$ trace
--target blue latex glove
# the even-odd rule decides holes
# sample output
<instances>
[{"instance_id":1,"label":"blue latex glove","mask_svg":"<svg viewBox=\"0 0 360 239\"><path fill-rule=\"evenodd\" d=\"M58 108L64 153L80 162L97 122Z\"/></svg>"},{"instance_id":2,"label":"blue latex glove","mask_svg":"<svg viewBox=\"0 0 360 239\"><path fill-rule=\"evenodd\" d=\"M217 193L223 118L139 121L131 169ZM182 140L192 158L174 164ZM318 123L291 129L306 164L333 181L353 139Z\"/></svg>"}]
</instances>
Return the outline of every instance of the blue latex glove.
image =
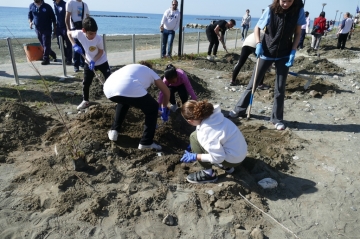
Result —
<instances>
[{"instance_id":1,"label":"blue latex glove","mask_svg":"<svg viewBox=\"0 0 360 239\"><path fill-rule=\"evenodd\" d=\"M292 50L289 57L289 61L285 64L288 68L289 67L293 66L294 61L296 52L296 50Z\"/></svg>"},{"instance_id":2,"label":"blue latex glove","mask_svg":"<svg viewBox=\"0 0 360 239\"><path fill-rule=\"evenodd\" d=\"M95 64L96 63L92 60L91 60L89 65L89 69L92 70L94 70Z\"/></svg>"},{"instance_id":3,"label":"blue latex glove","mask_svg":"<svg viewBox=\"0 0 360 239\"><path fill-rule=\"evenodd\" d=\"M186 149L186 151L187 151L191 152L192 148L191 150L191 145L189 144Z\"/></svg>"},{"instance_id":4,"label":"blue latex glove","mask_svg":"<svg viewBox=\"0 0 360 239\"><path fill-rule=\"evenodd\" d=\"M185 152L183 156L180 160L180 161L184 163L188 163L195 162L196 160L197 154L193 153L191 153L185 150Z\"/></svg>"},{"instance_id":5,"label":"blue latex glove","mask_svg":"<svg viewBox=\"0 0 360 239\"><path fill-rule=\"evenodd\" d=\"M256 46L255 52L256 58L259 58L262 54L263 56L263 50L262 43L258 43Z\"/></svg>"},{"instance_id":6,"label":"blue latex glove","mask_svg":"<svg viewBox=\"0 0 360 239\"><path fill-rule=\"evenodd\" d=\"M73 47L74 51L80 54L84 54L81 47L79 45L75 44Z\"/></svg>"},{"instance_id":7,"label":"blue latex glove","mask_svg":"<svg viewBox=\"0 0 360 239\"><path fill-rule=\"evenodd\" d=\"M168 117L170 113L170 110L166 107L162 107L161 110L162 114L161 115L161 119L165 122L169 121L168 120Z\"/></svg>"}]
</instances>

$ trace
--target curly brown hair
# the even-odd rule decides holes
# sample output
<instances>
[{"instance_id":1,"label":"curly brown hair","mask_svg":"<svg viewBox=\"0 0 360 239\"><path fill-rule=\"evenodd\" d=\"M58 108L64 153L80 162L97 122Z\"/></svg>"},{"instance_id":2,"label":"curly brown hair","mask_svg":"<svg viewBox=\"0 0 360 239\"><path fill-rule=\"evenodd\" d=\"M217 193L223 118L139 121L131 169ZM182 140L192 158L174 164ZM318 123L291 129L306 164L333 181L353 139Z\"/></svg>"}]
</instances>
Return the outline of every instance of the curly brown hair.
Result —
<instances>
[{"instance_id":1,"label":"curly brown hair","mask_svg":"<svg viewBox=\"0 0 360 239\"><path fill-rule=\"evenodd\" d=\"M186 120L203 120L209 117L213 113L214 109L213 105L206 100L202 101L189 100L184 104L183 105L181 109L181 113Z\"/></svg>"},{"instance_id":2,"label":"curly brown hair","mask_svg":"<svg viewBox=\"0 0 360 239\"><path fill-rule=\"evenodd\" d=\"M296 14L298 13L300 9L304 7L303 1L301 0L294 0L294 1L290 8L285 10L281 7L280 2L280 0L273 0L273 2L270 6L270 10L274 11L276 15L277 14L289 13L292 15Z\"/></svg>"},{"instance_id":3,"label":"curly brown hair","mask_svg":"<svg viewBox=\"0 0 360 239\"><path fill-rule=\"evenodd\" d=\"M146 61L140 61L139 64L146 66L151 69L153 69L152 66L152 64Z\"/></svg>"}]
</instances>

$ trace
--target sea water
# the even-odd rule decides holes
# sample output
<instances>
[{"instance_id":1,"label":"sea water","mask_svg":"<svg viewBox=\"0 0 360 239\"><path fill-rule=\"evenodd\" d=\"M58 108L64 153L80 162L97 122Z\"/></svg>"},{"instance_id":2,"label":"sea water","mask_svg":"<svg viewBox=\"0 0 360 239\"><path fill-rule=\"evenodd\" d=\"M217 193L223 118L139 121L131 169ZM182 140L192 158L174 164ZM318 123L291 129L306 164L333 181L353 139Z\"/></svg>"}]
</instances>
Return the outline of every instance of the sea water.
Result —
<instances>
[{"instance_id":1,"label":"sea water","mask_svg":"<svg viewBox=\"0 0 360 239\"><path fill-rule=\"evenodd\" d=\"M115 12L92 11L90 5L90 15L95 15L94 17L97 22L99 30L97 34L116 35L143 34L158 34L162 14ZM0 38L37 38L34 29L29 29L28 16L28 8L0 7ZM215 16L193 15L183 15L183 26L189 23L195 23L204 25L208 25L212 19L222 19L224 20L235 19L237 23L236 27L240 28L242 16ZM203 32L206 30L200 29L185 28L185 32ZM251 23L252 29L256 24L258 18L253 18ZM121 17L108 17L110 16L123 16Z\"/></svg>"}]
</instances>

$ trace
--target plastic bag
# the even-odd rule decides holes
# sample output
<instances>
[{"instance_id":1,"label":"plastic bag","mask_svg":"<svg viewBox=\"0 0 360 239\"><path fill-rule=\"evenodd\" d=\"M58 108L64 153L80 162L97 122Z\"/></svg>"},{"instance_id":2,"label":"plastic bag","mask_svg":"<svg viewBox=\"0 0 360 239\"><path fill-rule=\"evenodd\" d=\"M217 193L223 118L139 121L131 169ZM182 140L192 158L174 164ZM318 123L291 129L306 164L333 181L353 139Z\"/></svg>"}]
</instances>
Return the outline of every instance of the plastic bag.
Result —
<instances>
[{"instance_id":1,"label":"plastic bag","mask_svg":"<svg viewBox=\"0 0 360 239\"><path fill-rule=\"evenodd\" d=\"M269 189L276 188L278 185L277 181L273 180L275 179L269 178L265 178L261 180L258 183L261 187L265 189Z\"/></svg>"}]
</instances>

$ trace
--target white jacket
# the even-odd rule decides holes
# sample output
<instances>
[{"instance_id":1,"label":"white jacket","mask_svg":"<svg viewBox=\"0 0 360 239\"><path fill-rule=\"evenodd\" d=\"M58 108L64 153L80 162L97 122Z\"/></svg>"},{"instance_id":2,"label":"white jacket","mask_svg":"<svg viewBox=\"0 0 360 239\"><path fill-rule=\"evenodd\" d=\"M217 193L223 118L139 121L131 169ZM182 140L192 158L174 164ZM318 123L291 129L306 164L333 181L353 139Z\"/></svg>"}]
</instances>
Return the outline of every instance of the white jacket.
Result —
<instances>
[{"instance_id":1,"label":"white jacket","mask_svg":"<svg viewBox=\"0 0 360 239\"><path fill-rule=\"evenodd\" d=\"M180 13L178 9L174 11L173 11L171 7L164 12L161 22L161 25L164 24L164 28L168 30L172 30L176 31L179 27L180 19Z\"/></svg>"},{"instance_id":2,"label":"white jacket","mask_svg":"<svg viewBox=\"0 0 360 239\"><path fill-rule=\"evenodd\" d=\"M209 153L207 154L202 154L201 161L206 162L220 164L224 161L231 163L238 163L242 162L245 158L247 154L247 144L242 134L235 124L224 116L221 112L220 106L215 104L213 114L207 119L203 120L201 124L197 126L197 137L198 141L203 148Z\"/></svg>"}]
</instances>

